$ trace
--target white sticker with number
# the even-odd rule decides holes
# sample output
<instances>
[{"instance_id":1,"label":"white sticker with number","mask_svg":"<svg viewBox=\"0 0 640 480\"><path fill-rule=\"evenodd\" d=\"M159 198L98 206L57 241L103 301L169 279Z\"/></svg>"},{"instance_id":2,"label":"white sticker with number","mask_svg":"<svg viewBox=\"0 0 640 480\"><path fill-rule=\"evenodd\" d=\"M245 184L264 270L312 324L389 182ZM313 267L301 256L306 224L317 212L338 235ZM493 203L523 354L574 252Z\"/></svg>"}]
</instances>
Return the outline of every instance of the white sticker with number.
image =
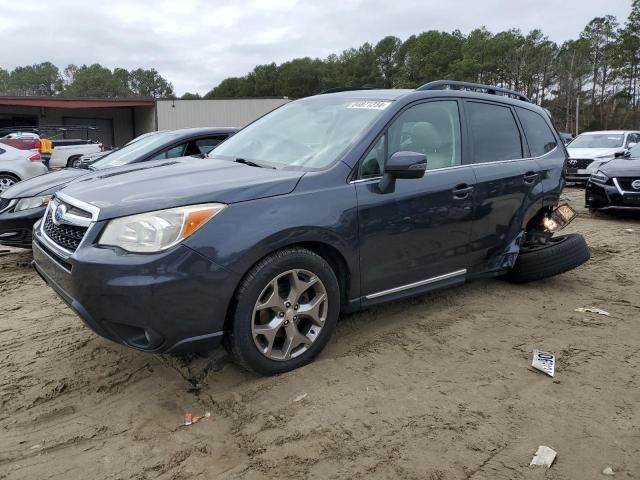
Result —
<instances>
[{"instance_id":1,"label":"white sticker with number","mask_svg":"<svg viewBox=\"0 0 640 480\"><path fill-rule=\"evenodd\" d=\"M346 107L349 109L366 109L383 110L389 106L391 101L384 101L363 100L359 101L355 101L351 103Z\"/></svg>"},{"instance_id":2,"label":"white sticker with number","mask_svg":"<svg viewBox=\"0 0 640 480\"><path fill-rule=\"evenodd\" d=\"M537 350L533 349L532 367L541 371L552 377L554 376L555 370L555 356L551 353Z\"/></svg>"}]
</instances>

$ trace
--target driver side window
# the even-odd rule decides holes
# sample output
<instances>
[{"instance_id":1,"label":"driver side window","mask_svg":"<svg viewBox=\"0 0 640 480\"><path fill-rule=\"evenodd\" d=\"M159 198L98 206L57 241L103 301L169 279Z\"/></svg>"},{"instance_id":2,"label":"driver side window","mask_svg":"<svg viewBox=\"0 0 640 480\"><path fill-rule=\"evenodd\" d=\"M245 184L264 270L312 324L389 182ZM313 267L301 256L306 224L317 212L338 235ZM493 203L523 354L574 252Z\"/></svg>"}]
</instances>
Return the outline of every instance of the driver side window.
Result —
<instances>
[{"instance_id":1,"label":"driver side window","mask_svg":"<svg viewBox=\"0 0 640 480\"><path fill-rule=\"evenodd\" d=\"M458 103L454 100L443 100L419 104L404 111L389 128L388 133L389 146L388 151L389 156L399 151L410 151L425 154L427 161L427 169L431 170L461 165L461 151L460 122L458 110Z\"/></svg>"},{"instance_id":2,"label":"driver side window","mask_svg":"<svg viewBox=\"0 0 640 480\"><path fill-rule=\"evenodd\" d=\"M431 170L461 165L461 145L460 120L457 100L443 100L423 103L413 106L406 110L395 119L386 132L372 147L360 164L358 178L363 179L380 177L383 173L386 158L399 151L411 151L425 154L427 158L427 169Z\"/></svg>"}]
</instances>

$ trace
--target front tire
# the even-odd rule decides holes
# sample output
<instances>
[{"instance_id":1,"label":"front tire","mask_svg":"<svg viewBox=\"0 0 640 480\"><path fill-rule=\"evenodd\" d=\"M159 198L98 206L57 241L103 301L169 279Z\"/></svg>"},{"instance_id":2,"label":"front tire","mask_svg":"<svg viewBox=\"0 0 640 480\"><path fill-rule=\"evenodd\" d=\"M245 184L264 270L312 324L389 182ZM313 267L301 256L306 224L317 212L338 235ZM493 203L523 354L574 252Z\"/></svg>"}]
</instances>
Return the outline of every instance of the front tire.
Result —
<instances>
[{"instance_id":1,"label":"front tire","mask_svg":"<svg viewBox=\"0 0 640 480\"><path fill-rule=\"evenodd\" d=\"M311 362L325 347L335 329L340 309L340 287L334 271L323 258L307 249L292 247L273 253L254 266L242 281L236 296L236 305L232 315L233 326L226 338L226 345L237 362L246 369L261 375L271 375L290 371Z\"/></svg>"}]
</instances>

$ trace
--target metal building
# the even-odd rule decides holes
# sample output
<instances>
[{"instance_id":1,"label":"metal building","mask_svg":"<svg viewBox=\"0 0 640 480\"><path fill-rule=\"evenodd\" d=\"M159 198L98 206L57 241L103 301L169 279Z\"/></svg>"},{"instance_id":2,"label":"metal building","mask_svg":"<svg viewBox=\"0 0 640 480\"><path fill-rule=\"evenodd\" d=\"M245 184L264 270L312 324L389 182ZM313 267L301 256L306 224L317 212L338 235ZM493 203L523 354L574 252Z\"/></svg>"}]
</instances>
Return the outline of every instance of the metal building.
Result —
<instances>
[{"instance_id":1,"label":"metal building","mask_svg":"<svg viewBox=\"0 0 640 480\"><path fill-rule=\"evenodd\" d=\"M240 128L245 126L261 116L290 101L286 98L237 98L237 99L185 100L157 100L157 130L170 130L179 128L212 126L217 127L235 127Z\"/></svg>"},{"instance_id":2,"label":"metal building","mask_svg":"<svg viewBox=\"0 0 640 480\"><path fill-rule=\"evenodd\" d=\"M156 100L152 98L95 99L91 98L33 97L0 96L0 127L28 126L32 127L45 126L84 126L95 127L84 132L88 139L98 141L104 144L106 148L122 146L137 136L155 130L169 130L192 127L243 127L263 115L289 101L285 98L259 98L196 100ZM77 131L61 134L66 138L77 138Z\"/></svg>"}]
</instances>

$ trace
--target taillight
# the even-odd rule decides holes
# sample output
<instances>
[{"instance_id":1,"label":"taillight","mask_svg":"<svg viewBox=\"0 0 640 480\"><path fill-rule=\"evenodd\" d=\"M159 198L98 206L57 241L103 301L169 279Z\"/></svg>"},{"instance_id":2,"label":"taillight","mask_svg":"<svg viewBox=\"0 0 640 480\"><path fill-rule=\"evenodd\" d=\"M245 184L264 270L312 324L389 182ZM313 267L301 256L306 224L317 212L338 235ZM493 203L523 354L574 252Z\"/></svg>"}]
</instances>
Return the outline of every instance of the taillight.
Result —
<instances>
[{"instance_id":1,"label":"taillight","mask_svg":"<svg viewBox=\"0 0 640 480\"><path fill-rule=\"evenodd\" d=\"M28 158L31 161L41 161L41 157L40 153L36 153L34 154Z\"/></svg>"},{"instance_id":2,"label":"taillight","mask_svg":"<svg viewBox=\"0 0 640 480\"><path fill-rule=\"evenodd\" d=\"M36 149L40 151L41 149L41 142L38 138L35 143L36 147Z\"/></svg>"},{"instance_id":3,"label":"taillight","mask_svg":"<svg viewBox=\"0 0 640 480\"><path fill-rule=\"evenodd\" d=\"M104 145L101 143L99 143L99 148L101 152L104 151Z\"/></svg>"}]
</instances>

